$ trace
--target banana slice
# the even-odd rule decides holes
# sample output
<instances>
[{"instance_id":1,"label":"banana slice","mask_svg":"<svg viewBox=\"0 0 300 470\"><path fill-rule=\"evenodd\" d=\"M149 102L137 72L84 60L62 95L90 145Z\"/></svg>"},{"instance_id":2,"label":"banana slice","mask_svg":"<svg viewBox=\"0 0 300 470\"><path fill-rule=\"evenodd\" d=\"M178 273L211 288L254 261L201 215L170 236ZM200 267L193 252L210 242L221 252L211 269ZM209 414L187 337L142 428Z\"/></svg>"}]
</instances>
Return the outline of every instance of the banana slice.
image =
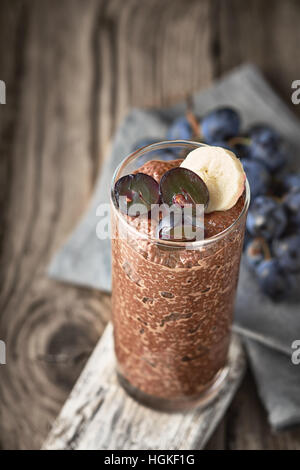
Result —
<instances>
[{"instance_id":1,"label":"banana slice","mask_svg":"<svg viewBox=\"0 0 300 470\"><path fill-rule=\"evenodd\" d=\"M228 210L234 206L244 191L246 176L241 163L239 159L230 151L220 147L205 145L190 152L180 166L191 170L201 177L207 186L209 193L209 203L205 212L208 213L215 211L224 211Z\"/></svg>"}]
</instances>

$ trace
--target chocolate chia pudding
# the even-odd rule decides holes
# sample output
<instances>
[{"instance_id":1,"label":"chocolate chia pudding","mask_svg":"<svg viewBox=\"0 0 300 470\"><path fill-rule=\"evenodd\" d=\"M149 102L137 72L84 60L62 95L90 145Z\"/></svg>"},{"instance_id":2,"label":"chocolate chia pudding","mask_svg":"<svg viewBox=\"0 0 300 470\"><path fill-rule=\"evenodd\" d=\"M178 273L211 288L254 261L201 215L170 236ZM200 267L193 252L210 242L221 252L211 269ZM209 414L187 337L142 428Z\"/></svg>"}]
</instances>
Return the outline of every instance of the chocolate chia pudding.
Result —
<instances>
[{"instance_id":1,"label":"chocolate chia pudding","mask_svg":"<svg viewBox=\"0 0 300 470\"><path fill-rule=\"evenodd\" d=\"M195 249L187 249L183 246L172 248L172 241L166 246L154 242L146 219L141 223L128 216L123 217L128 226L144 234L144 238L129 237L125 239L118 238L117 226L113 223L115 233L112 242L112 260L113 284L112 307L115 347L119 373L126 388L139 391L146 396L176 403L187 401L201 395L212 386L226 366L229 346L235 296L244 235L244 228L246 216L245 203L245 193L231 209L205 214L205 242L195 242ZM165 161L151 160L137 170L149 175L159 182L165 172L180 165L181 160ZM117 216L118 210L113 206L113 221ZM221 237L217 235L227 229Z\"/></svg>"}]
</instances>

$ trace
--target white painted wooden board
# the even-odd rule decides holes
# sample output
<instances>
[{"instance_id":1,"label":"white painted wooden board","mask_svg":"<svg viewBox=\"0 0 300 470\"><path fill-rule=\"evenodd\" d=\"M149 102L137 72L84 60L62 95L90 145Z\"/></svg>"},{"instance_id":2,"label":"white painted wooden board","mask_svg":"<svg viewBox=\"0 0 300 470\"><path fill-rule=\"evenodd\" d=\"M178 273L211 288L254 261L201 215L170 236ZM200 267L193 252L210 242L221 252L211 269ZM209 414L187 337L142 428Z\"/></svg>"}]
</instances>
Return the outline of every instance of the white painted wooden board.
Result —
<instances>
[{"instance_id":1,"label":"white painted wooden board","mask_svg":"<svg viewBox=\"0 0 300 470\"><path fill-rule=\"evenodd\" d=\"M246 362L242 346L237 335L233 335L229 356L230 370L223 387L220 392L206 408L195 408L186 412L174 413L163 413L144 407L128 396L117 381L115 370L115 359L113 346L112 325L110 322L55 423L42 449L53 450L73 449L80 450L132 450L136 449L149 450L193 450L203 448L224 413L243 377Z\"/></svg>"}]
</instances>

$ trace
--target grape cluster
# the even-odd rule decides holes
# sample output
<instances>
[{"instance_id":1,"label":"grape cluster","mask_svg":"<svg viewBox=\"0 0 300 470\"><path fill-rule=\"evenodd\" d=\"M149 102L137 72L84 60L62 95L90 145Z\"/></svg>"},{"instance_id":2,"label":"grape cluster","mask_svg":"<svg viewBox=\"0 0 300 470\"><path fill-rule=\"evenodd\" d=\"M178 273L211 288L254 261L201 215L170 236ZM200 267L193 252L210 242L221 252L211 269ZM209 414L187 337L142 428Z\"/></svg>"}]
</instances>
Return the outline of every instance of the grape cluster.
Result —
<instances>
[{"instance_id":1,"label":"grape cluster","mask_svg":"<svg viewBox=\"0 0 300 470\"><path fill-rule=\"evenodd\" d=\"M239 113L230 107L222 107L209 112L200 119L190 111L176 119L172 122L168 129L166 138L171 140L196 140L231 150L241 159L248 179L251 191L251 202L247 220L244 249L249 266L254 273L263 292L274 300L280 300L289 296L296 287L296 277L300 270L300 174L288 172L287 167L289 152L288 144L283 140L278 131L266 124L257 124L249 128L246 133L241 133L241 121ZM140 147L143 142L135 144L135 149Z\"/></svg>"}]
</instances>

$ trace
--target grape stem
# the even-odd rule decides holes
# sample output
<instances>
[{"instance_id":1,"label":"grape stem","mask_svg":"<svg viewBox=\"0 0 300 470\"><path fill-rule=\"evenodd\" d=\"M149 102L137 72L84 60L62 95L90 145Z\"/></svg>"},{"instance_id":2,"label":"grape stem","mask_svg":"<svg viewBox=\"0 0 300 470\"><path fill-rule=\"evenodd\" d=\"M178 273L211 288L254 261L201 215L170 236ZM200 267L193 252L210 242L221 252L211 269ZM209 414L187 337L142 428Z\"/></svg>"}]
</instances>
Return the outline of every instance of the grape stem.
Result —
<instances>
[{"instance_id":1,"label":"grape stem","mask_svg":"<svg viewBox=\"0 0 300 470\"><path fill-rule=\"evenodd\" d=\"M186 115L186 117L192 129L194 136L198 138L201 137L201 127L195 115L191 110L187 110Z\"/></svg>"},{"instance_id":2,"label":"grape stem","mask_svg":"<svg viewBox=\"0 0 300 470\"><path fill-rule=\"evenodd\" d=\"M193 96L188 94L187 99L187 106L186 117L192 129L195 138L200 138L202 137L201 126L196 117L194 111L194 107Z\"/></svg>"},{"instance_id":3,"label":"grape stem","mask_svg":"<svg viewBox=\"0 0 300 470\"><path fill-rule=\"evenodd\" d=\"M257 239L261 245L263 252L265 261L266 260L270 260L272 257L270 249L268 244L264 238L262 237L258 237Z\"/></svg>"}]
</instances>

